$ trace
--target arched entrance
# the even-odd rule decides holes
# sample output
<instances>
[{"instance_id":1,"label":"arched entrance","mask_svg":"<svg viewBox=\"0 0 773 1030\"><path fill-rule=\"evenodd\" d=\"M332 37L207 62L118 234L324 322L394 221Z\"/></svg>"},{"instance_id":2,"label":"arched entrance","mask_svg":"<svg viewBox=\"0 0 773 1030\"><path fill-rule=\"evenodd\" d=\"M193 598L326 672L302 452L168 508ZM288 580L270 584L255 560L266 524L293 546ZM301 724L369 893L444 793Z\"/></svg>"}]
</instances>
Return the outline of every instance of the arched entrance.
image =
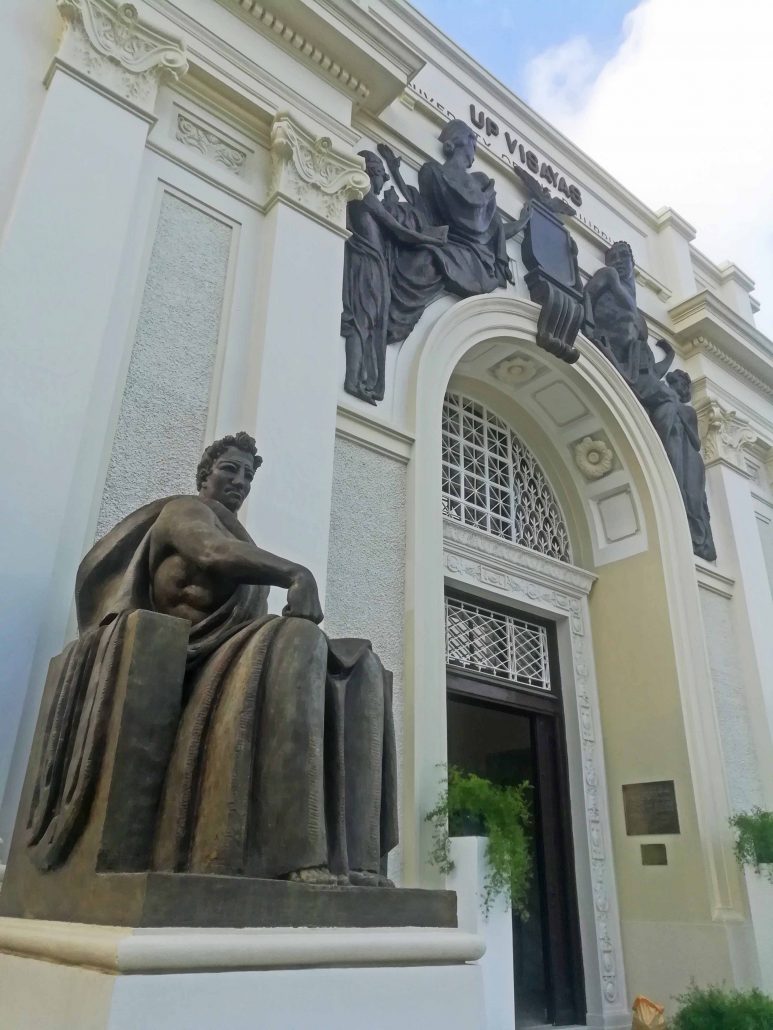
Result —
<instances>
[{"instance_id":1,"label":"arched entrance","mask_svg":"<svg viewBox=\"0 0 773 1030\"><path fill-rule=\"evenodd\" d=\"M623 932L618 903L619 885L637 877L638 852L626 844L619 802L620 785L629 776L645 780L648 770L629 772L639 710L663 733L669 775L678 785L685 830L675 847L685 851L700 883L685 886L716 920L722 948L730 947L718 913L738 911L738 883L727 849L725 790L713 713L700 704L701 687L708 679L689 536L675 480L645 414L614 371L592 345L580 338L581 362L568 369L535 348L536 306L506 295L464 300L443 313L427 334L404 348L397 374L409 399L415 443L409 470L405 809L403 838L406 879L428 883L426 829L421 818L437 797L437 765L446 762L447 721L443 597L448 588L537 616L553 625L561 665L574 851L588 1025L623 1028L630 1020L623 964ZM510 425L538 459L568 520L573 562L565 563L445 518L438 484L442 459L442 407L447 388L474 396ZM605 751L611 756L614 778L608 790ZM637 974L642 963L634 947L630 948ZM602 476L594 476L595 465L610 462ZM641 909L629 904L632 928ZM644 676L644 653L651 672Z\"/></svg>"}]
</instances>

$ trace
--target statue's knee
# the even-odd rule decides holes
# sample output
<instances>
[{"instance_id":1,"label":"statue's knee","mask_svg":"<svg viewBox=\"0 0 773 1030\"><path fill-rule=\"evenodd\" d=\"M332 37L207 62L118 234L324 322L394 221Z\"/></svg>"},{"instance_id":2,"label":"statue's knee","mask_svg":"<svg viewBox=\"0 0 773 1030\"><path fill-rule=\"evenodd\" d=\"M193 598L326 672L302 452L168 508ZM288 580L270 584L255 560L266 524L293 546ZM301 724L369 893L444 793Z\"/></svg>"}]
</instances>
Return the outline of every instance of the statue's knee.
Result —
<instances>
[{"instance_id":1,"label":"statue's knee","mask_svg":"<svg viewBox=\"0 0 773 1030\"><path fill-rule=\"evenodd\" d=\"M311 653L321 650L327 651L327 640L321 629L314 623L307 619L290 616L284 618L284 634L291 638L293 647Z\"/></svg>"}]
</instances>

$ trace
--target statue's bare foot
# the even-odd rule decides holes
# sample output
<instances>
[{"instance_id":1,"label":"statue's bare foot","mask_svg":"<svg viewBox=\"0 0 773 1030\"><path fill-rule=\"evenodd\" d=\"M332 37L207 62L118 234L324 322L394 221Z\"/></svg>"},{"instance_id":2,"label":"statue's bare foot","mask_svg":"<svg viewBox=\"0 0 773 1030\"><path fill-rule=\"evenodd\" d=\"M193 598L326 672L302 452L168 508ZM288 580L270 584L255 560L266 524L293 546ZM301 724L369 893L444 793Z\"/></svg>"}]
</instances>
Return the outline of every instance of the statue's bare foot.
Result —
<instances>
[{"instance_id":1,"label":"statue's bare foot","mask_svg":"<svg viewBox=\"0 0 773 1030\"><path fill-rule=\"evenodd\" d=\"M332 874L326 866L315 866L294 871L287 874L286 878L288 881L321 886L336 886L338 883L338 877Z\"/></svg>"},{"instance_id":2,"label":"statue's bare foot","mask_svg":"<svg viewBox=\"0 0 773 1030\"><path fill-rule=\"evenodd\" d=\"M395 885L393 881L388 877L383 875L379 875L379 886L383 888L390 888L394 889Z\"/></svg>"},{"instance_id":3,"label":"statue's bare foot","mask_svg":"<svg viewBox=\"0 0 773 1030\"><path fill-rule=\"evenodd\" d=\"M350 883L354 886L365 887L376 887L380 886L380 876L376 873L359 870L351 870L349 874Z\"/></svg>"}]
</instances>

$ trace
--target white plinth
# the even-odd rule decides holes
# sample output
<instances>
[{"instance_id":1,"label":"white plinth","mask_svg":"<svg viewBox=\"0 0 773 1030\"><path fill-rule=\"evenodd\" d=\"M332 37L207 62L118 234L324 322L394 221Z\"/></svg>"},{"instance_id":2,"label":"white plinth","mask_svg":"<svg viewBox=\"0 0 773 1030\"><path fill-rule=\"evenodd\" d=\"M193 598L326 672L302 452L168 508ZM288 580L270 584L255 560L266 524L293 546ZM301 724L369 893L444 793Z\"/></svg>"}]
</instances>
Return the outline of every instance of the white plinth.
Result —
<instances>
[{"instance_id":1,"label":"white plinth","mask_svg":"<svg viewBox=\"0 0 773 1030\"><path fill-rule=\"evenodd\" d=\"M483 886L487 872L486 853L487 839L479 837L460 837L451 839L451 856L455 866L454 872L448 877L447 887L457 892L458 923L460 928L485 940L485 953L480 961L485 1003L486 1030L513 1030L515 1023L512 917L510 908L500 898L493 904L487 918L482 908Z\"/></svg>"},{"instance_id":2,"label":"white plinth","mask_svg":"<svg viewBox=\"0 0 773 1030\"><path fill-rule=\"evenodd\" d=\"M773 993L773 863L761 867L759 871L746 867L744 871L747 889L754 937L757 949L760 975L760 988L767 993Z\"/></svg>"},{"instance_id":3,"label":"white plinth","mask_svg":"<svg viewBox=\"0 0 773 1030\"><path fill-rule=\"evenodd\" d=\"M159 1030L441 1030L485 1030L481 971L477 961L485 950L480 937L460 930L402 929L144 930L0 918L0 992L3 1030L137 1030L140 1026Z\"/></svg>"}]
</instances>

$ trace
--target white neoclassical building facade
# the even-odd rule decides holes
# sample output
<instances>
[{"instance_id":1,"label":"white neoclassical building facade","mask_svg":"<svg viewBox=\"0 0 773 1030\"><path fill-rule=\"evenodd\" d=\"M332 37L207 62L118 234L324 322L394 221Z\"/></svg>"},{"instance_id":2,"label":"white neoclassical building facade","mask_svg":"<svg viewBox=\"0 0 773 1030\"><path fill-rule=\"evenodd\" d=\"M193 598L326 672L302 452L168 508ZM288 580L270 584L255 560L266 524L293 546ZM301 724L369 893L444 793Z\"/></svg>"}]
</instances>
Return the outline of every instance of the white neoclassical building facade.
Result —
<instances>
[{"instance_id":1,"label":"white neoclassical building facade","mask_svg":"<svg viewBox=\"0 0 773 1030\"><path fill-rule=\"evenodd\" d=\"M0 79L7 104L0 168L0 327L3 460L0 712L0 863L8 852L48 662L75 633L72 589L80 557L120 518L155 497L192 492L199 453L212 438L245 428L265 458L243 518L255 541L315 572L330 636L368 636L394 677L402 840L389 863L400 886L443 886L429 859L431 829L426 822L447 761L502 779L528 779L533 787L535 876L528 924L516 919L504 952L488 946L487 1017L459 1014L459 1027L560 1025L623 1029L639 992L669 1005L692 980L773 989L773 887L734 859L730 815L773 805L773 344L756 327L752 280L734 264L716 265L693 246L694 229L673 210L651 211L402 0L38 0L5 0ZM451 118L464 119L479 133L475 168L494 179L500 211L516 219L527 197L514 168L524 167L577 209L568 221L584 282L599 268L612 241L627 240L634 255L637 298L653 340L666 339L693 381L717 561L695 558L677 480L645 410L602 352L580 333L578 362L566 364L535 345L540 307L529 298L519 235L507 242L514 283L461 301L447 293L430 305L404 343L387 348L385 397L376 407L345 392L341 308L347 205L370 189L360 152L389 144L412 185L423 162L440 156L439 133ZM406 1027L434 1027L432 992L454 994L481 954L469 942L416 989ZM357 980L350 955L331 1005ZM510 1015L493 1014L496 990L511 998ZM16 928L0 946L27 955ZM209 964L243 970L225 955ZM222 1026L245 1026L236 1010Z\"/></svg>"}]
</instances>

